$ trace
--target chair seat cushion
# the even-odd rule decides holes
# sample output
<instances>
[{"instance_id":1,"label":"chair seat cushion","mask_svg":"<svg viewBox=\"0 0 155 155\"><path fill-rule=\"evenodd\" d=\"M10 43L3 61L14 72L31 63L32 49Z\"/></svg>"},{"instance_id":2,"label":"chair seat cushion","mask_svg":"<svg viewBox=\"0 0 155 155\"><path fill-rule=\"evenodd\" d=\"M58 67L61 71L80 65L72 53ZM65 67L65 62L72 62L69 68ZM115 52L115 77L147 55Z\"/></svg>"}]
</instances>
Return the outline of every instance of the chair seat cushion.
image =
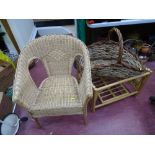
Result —
<instances>
[{"instance_id":1,"label":"chair seat cushion","mask_svg":"<svg viewBox=\"0 0 155 155\"><path fill-rule=\"evenodd\" d=\"M40 86L39 89L39 93L35 103L32 107L31 110L32 115L35 117L47 116L54 115L66 115L77 114L81 114L82 110L82 104L79 97L78 88L78 84L75 78L70 75L58 75L56 76L51 76L44 80Z\"/></svg>"}]
</instances>

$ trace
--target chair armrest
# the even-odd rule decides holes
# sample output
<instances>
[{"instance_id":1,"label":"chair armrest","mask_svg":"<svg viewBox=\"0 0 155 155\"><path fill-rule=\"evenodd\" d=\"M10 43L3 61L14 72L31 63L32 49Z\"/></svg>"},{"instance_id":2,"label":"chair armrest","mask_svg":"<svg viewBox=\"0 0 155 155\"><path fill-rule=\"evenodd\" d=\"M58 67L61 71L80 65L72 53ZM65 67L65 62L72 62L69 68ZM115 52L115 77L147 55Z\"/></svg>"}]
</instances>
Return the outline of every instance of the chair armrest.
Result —
<instances>
[{"instance_id":1,"label":"chair armrest","mask_svg":"<svg viewBox=\"0 0 155 155\"><path fill-rule=\"evenodd\" d=\"M91 80L89 83L88 80L86 77L82 76L79 86L79 92L80 98L82 102L82 104L86 104L86 102L88 98L92 98L93 95L92 86Z\"/></svg>"},{"instance_id":2,"label":"chair armrest","mask_svg":"<svg viewBox=\"0 0 155 155\"><path fill-rule=\"evenodd\" d=\"M85 53L84 51L84 55L83 60L84 58L83 71L82 75L79 85L79 93L81 100L83 104L87 104L86 102L89 97L90 99L93 95L92 85L91 72L90 61L88 53L88 51L87 49Z\"/></svg>"},{"instance_id":3,"label":"chair armrest","mask_svg":"<svg viewBox=\"0 0 155 155\"><path fill-rule=\"evenodd\" d=\"M27 109L31 109L31 106L35 103L38 93L39 92L35 90L33 86L27 86L29 87L26 87L30 89L26 89L18 90L17 86L14 90L13 88L13 102L16 103L21 106Z\"/></svg>"},{"instance_id":4,"label":"chair armrest","mask_svg":"<svg viewBox=\"0 0 155 155\"><path fill-rule=\"evenodd\" d=\"M34 104L37 97L39 91L37 87L32 79L28 70L29 69L22 69L25 67L20 66L20 61L19 63L16 71L13 87L13 102L17 103L18 104L27 109L30 109L33 104L33 102Z\"/></svg>"}]
</instances>

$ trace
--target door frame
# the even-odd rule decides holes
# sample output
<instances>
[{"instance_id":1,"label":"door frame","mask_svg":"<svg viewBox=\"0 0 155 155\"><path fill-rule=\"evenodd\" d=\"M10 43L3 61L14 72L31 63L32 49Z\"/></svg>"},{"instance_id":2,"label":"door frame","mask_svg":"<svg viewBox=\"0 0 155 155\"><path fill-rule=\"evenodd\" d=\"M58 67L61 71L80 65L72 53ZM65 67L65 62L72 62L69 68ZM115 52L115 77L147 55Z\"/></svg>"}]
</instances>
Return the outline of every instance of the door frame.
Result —
<instances>
[{"instance_id":1,"label":"door frame","mask_svg":"<svg viewBox=\"0 0 155 155\"><path fill-rule=\"evenodd\" d=\"M0 20L6 31L10 39L14 46L17 51L18 54L20 54L20 52L21 52L17 42L14 36L14 34L13 34L11 29L8 23L7 19L0 19Z\"/></svg>"}]
</instances>

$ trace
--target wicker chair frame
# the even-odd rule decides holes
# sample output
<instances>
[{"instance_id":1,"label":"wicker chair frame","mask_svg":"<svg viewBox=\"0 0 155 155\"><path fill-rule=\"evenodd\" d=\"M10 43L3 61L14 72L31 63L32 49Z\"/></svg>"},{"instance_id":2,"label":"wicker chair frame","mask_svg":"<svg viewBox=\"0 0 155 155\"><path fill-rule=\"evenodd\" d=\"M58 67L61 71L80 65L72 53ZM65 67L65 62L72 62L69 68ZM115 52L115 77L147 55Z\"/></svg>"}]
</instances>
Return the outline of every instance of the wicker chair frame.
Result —
<instances>
[{"instance_id":1,"label":"wicker chair frame","mask_svg":"<svg viewBox=\"0 0 155 155\"><path fill-rule=\"evenodd\" d=\"M83 114L85 122L86 124L87 111L87 107L88 101L92 96L93 91L92 90L91 69L90 64L89 53L87 47L79 40L71 36L65 35L51 35L49 36L44 36L34 40L31 42L22 50L18 60L17 66L13 88L13 101L23 107L27 109L27 110L35 120L39 127L41 127L37 118L48 116L70 115L77 114ZM48 74L48 78L44 80L38 88L36 86L30 75L28 68L31 61L36 58L39 58L44 65ZM71 71L74 60L77 55L81 55L84 59L84 69L80 83L71 75Z\"/></svg>"}]
</instances>

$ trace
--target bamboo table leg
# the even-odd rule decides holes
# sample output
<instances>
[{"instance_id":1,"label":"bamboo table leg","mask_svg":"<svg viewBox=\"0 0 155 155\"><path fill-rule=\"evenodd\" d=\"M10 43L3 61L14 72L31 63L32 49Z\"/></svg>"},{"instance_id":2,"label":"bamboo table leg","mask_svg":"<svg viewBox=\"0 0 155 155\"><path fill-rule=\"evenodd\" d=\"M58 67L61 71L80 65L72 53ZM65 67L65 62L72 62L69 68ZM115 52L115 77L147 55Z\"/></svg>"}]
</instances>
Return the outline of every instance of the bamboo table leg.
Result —
<instances>
[{"instance_id":1,"label":"bamboo table leg","mask_svg":"<svg viewBox=\"0 0 155 155\"><path fill-rule=\"evenodd\" d=\"M140 92L140 91L143 87L146 81L149 77L150 75L143 77L142 78L138 86L137 87L137 91Z\"/></svg>"}]
</instances>

